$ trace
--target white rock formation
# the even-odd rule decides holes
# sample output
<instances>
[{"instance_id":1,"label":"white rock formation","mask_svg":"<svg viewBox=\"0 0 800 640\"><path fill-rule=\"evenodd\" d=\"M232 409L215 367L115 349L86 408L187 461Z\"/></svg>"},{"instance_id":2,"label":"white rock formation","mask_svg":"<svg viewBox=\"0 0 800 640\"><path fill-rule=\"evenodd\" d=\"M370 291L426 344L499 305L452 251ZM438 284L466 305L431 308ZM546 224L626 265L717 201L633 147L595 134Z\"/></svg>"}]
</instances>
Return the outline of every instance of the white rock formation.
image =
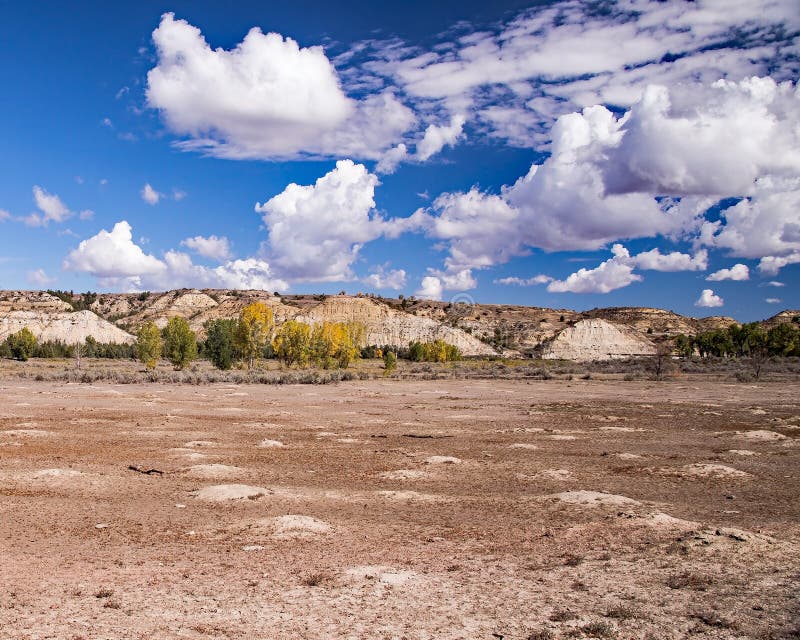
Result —
<instances>
[{"instance_id":1,"label":"white rock formation","mask_svg":"<svg viewBox=\"0 0 800 640\"><path fill-rule=\"evenodd\" d=\"M649 341L643 338L630 328L618 325L600 319L580 320L573 326L565 329L544 349L542 357L546 359L560 359L578 361L589 361L652 355L655 351L655 346Z\"/></svg>"},{"instance_id":2,"label":"white rock formation","mask_svg":"<svg viewBox=\"0 0 800 640\"><path fill-rule=\"evenodd\" d=\"M366 327L366 344L404 346L413 341L427 342L440 339L459 348L464 356L484 355L496 355L496 351L486 344L462 330L443 324L432 319L394 310L383 304L379 304L367 298L340 296L331 296L305 313L298 315L295 320L312 325L326 321L333 322L362 322Z\"/></svg>"},{"instance_id":3,"label":"white rock formation","mask_svg":"<svg viewBox=\"0 0 800 640\"><path fill-rule=\"evenodd\" d=\"M89 311L85 310L77 312L66 312L44 313L37 311L12 311L0 314L0 340L26 327L32 332L39 342L50 341L60 341L68 344L83 343L89 335L101 343L131 343L136 340L133 336Z\"/></svg>"}]
</instances>

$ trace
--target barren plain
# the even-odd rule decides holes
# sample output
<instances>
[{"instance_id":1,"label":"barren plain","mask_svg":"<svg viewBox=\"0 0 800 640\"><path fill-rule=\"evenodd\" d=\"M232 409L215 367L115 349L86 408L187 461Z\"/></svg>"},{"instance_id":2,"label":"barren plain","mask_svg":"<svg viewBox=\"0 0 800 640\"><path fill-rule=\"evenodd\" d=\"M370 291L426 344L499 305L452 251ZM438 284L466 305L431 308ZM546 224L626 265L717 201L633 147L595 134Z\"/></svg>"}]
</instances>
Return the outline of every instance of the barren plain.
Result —
<instances>
[{"instance_id":1,"label":"barren plain","mask_svg":"<svg viewBox=\"0 0 800 640\"><path fill-rule=\"evenodd\" d=\"M268 385L86 384L0 379L0 637L17 639L182 638L367 638L416 639L681 638L800 638L800 398L796 383L731 384L692 375L677 381L368 380L325 385Z\"/></svg>"}]
</instances>

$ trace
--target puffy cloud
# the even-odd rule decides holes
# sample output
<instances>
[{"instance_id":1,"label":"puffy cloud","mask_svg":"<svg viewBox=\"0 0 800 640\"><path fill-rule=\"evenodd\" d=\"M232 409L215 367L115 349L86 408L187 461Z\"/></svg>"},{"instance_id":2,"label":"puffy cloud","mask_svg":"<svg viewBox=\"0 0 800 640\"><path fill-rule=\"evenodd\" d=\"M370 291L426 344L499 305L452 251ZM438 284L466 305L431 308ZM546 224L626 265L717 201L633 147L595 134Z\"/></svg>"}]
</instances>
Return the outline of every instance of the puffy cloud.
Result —
<instances>
[{"instance_id":1,"label":"puffy cloud","mask_svg":"<svg viewBox=\"0 0 800 640\"><path fill-rule=\"evenodd\" d=\"M474 188L465 193L442 194L432 203L436 215L423 217L423 225L428 236L449 242L449 256L444 260L449 270L458 270L464 268L482 268L507 261L512 257L525 252L516 232L519 228L519 212L510 206L502 197L483 193Z\"/></svg>"},{"instance_id":2,"label":"puffy cloud","mask_svg":"<svg viewBox=\"0 0 800 640\"><path fill-rule=\"evenodd\" d=\"M157 191L147 182L142 189L140 193L141 197L146 203L154 206L161 200L162 194Z\"/></svg>"},{"instance_id":3,"label":"puffy cloud","mask_svg":"<svg viewBox=\"0 0 800 640\"><path fill-rule=\"evenodd\" d=\"M666 272L689 271L701 271L707 269L708 261L708 252L702 249L691 255L679 252L671 252L667 254L662 254L658 248L637 254L632 260L634 265L640 269Z\"/></svg>"},{"instance_id":4,"label":"puffy cloud","mask_svg":"<svg viewBox=\"0 0 800 640\"><path fill-rule=\"evenodd\" d=\"M414 294L422 299L441 300L443 295L443 288L441 280L434 276L426 276L422 278L420 287Z\"/></svg>"},{"instance_id":5,"label":"puffy cloud","mask_svg":"<svg viewBox=\"0 0 800 640\"><path fill-rule=\"evenodd\" d=\"M783 268L789 265L800 263L800 251L784 256L765 256L759 261L758 268L761 273L769 275L775 275Z\"/></svg>"},{"instance_id":6,"label":"puffy cloud","mask_svg":"<svg viewBox=\"0 0 800 640\"><path fill-rule=\"evenodd\" d=\"M23 219L24 223L30 226L46 226L51 222L61 223L73 215L70 210L57 195L51 194L37 185L33 187L34 201L39 211L31 214Z\"/></svg>"},{"instance_id":7,"label":"puffy cloud","mask_svg":"<svg viewBox=\"0 0 800 640\"><path fill-rule=\"evenodd\" d=\"M167 12L153 33L159 64L148 72L147 98L149 106L160 111L170 130L188 138L178 146L188 150L198 150L221 157L274 159L295 157L299 155L351 155L377 159L406 131L415 123L415 115L388 90L355 101L344 94L336 71L321 47L301 47L293 40L276 33L263 34L259 28L252 28L242 42L231 50L212 49L197 28Z\"/></svg>"},{"instance_id":8,"label":"puffy cloud","mask_svg":"<svg viewBox=\"0 0 800 640\"><path fill-rule=\"evenodd\" d=\"M465 115L457 114L452 117L449 125L445 126L429 125L425 131L423 139L417 144L416 151L416 157L423 162L438 153L446 146L453 146L456 142L463 134L463 127L466 121Z\"/></svg>"},{"instance_id":9,"label":"puffy cloud","mask_svg":"<svg viewBox=\"0 0 800 640\"><path fill-rule=\"evenodd\" d=\"M98 278L127 278L158 274L165 270L165 264L155 257L147 254L132 240L132 228L126 220L116 223L110 232L104 229L94 236L81 242L77 248L69 253L63 264L64 270L88 272Z\"/></svg>"},{"instance_id":10,"label":"puffy cloud","mask_svg":"<svg viewBox=\"0 0 800 640\"><path fill-rule=\"evenodd\" d=\"M111 232L103 230L91 238L83 241L68 255L63 264L65 270L87 272L97 279L100 286L113 289L138 290L143 288L162 289L181 287L195 287L282 290L288 289L288 283L274 276L268 263L256 258L228 261L214 268L193 264L189 255L175 251L166 251L163 260L145 253L132 239L132 229L126 221L121 221L114 226Z\"/></svg>"},{"instance_id":11,"label":"puffy cloud","mask_svg":"<svg viewBox=\"0 0 800 640\"><path fill-rule=\"evenodd\" d=\"M703 289L699 298L694 304L697 307L710 308L723 306L724 300L710 289Z\"/></svg>"},{"instance_id":12,"label":"puffy cloud","mask_svg":"<svg viewBox=\"0 0 800 640\"><path fill-rule=\"evenodd\" d=\"M40 287L48 286L54 283L55 279L48 276L42 268L27 272L26 277L29 282Z\"/></svg>"},{"instance_id":13,"label":"puffy cloud","mask_svg":"<svg viewBox=\"0 0 800 640\"><path fill-rule=\"evenodd\" d=\"M388 270L385 266L379 266L374 272L363 278L362 282L376 289L387 289L400 290L405 287L407 275L405 270L399 269Z\"/></svg>"},{"instance_id":14,"label":"puffy cloud","mask_svg":"<svg viewBox=\"0 0 800 640\"><path fill-rule=\"evenodd\" d=\"M201 256L221 262L225 261L230 259L232 254L230 244L228 238L223 236L219 237L215 235L204 237L200 235L183 240L180 244L194 251Z\"/></svg>"},{"instance_id":15,"label":"puffy cloud","mask_svg":"<svg viewBox=\"0 0 800 640\"><path fill-rule=\"evenodd\" d=\"M590 293L606 293L643 280L643 276L633 273L635 269L663 271L667 272L704 270L707 266L707 251L699 250L694 256L678 252L662 254L658 248L633 255L621 244L614 244L612 248L613 257L593 269L582 268L562 281L554 280L548 285L548 291L555 292Z\"/></svg>"},{"instance_id":16,"label":"puffy cloud","mask_svg":"<svg viewBox=\"0 0 800 640\"><path fill-rule=\"evenodd\" d=\"M376 166L376 172L382 174L390 174L394 172L399 164L408 156L408 151L407 146L403 143L401 143L396 146L386 151L379 161Z\"/></svg>"},{"instance_id":17,"label":"puffy cloud","mask_svg":"<svg viewBox=\"0 0 800 640\"><path fill-rule=\"evenodd\" d=\"M749 268L746 264L738 263L729 268L723 268L709 275L705 280L712 281L721 281L726 280L743 281L749 279Z\"/></svg>"},{"instance_id":18,"label":"puffy cloud","mask_svg":"<svg viewBox=\"0 0 800 640\"><path fill-rule=\"evenodd\" d=\"M777 281L769 281L765 283L764 282L763 286L776 287L784 287L785 283Z\"/></svg>"},{"instance_id":19,"label":"puffy cloud","mask_svg":"<svg viewBox=\"0 0 800 640\"><path fill-rule=\"evenodd\" d=\"M766 298L765 301L769 304L778 304L782 302L782 300L778 298Z\"/></svg>"},{"instance_id":20,"label":"puffy cloud","mask_svg":"<svg viewBox=\"0 0 800 640\"><path fill-rule=\"evenodd\" d=\"M555 280L551 276L543 275L537 275L526 279L515 277L507 277L494 280L495 284L507 285L528 286L546 284Z\"/></svg>"},{"instance_id":21,"label":"puffy cloud","mask_svg":"<svg viewBox=\"0 0 800 640\"><path fill-rule=\"evenodd\" d=\"M269 232L268 246L263 249L270 257L271 263L292 280L318 281L335 281L351 279L353 275L351 268L363 243L376 239L385 231L384 221L374 213L374 190L379 180L363 166L348 160L338 161L335 168L317 180L314 185L289 184L284 191L262 204L257 202L255 210L263 215L263 220Z\"/></svg>"},{"instance_id":22,"label":"puffy cloud","mask_svg":"<svg viewBox=\"0 0 800 640\"><path fill-rule=\"evenodd\" d=\"M629 259L631 254L621 245L614 245L614 257L602 263L594 269L588 269L582 268L568 276L565 280L553 280L547 287L548 292L597 293L607 293L613 290L625 287L635 282L642 281L642 277L633 272L634 268Z\"/></svg>"}]
</instances>

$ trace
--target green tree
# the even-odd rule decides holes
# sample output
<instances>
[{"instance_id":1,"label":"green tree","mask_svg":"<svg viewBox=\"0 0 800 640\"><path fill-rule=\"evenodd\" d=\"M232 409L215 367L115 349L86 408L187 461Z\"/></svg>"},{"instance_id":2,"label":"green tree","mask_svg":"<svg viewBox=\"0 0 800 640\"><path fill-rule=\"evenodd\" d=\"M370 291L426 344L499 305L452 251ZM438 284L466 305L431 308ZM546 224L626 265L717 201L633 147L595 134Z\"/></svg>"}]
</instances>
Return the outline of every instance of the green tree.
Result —
<instances>
[{"instance_id":1,"label":"green tree","mask_svg":"<svg viewBox=\"0 0 800 640\"><path fill-rule=\"evenodd\" d=\"M392 351L387 350L383 354L384 368L387 375L397 369L397 359L396 354Z\"/></svg>"},{"instance_id":2,"label":"green tree","mask_svg":"<svg viewBox=\"0 0 800 640\"><path fill-rule=\"evenodd\" d=\"M147 369L155 369L159 357L162 351L162 344L161 333L156 325L152 322L147 322L140 327L137 332L136 352L139 360L144 364Z\"/></svg>"},{"instance_id":3,"label":"green tree","mask_svg":"<svg viewBox=\"0 0 800 640\"><path fill-rule=\"evenodd\" d=\"M206 332L206 340L204 346L204 353L216 368L223 370L231 369L237 356L234 340L237 325L237 321L233 319L216 319L207 321L204 325Z\"/></svg>"},{"instance_id":4,"label":"green tree","mask_svg":"<svg viewBox=\"0 0 800 640\"><path fill-rule=\"evenodd\" d=\"M272 311L267 305L261 302L255 302L243 308L240 314L235 335L235 345L237 349L248 364L248 368L252 369L256 360L263 352L265 348L270 341L274 327L274 319Z\"/></svg>"},{"instance_id":5,"label":"green tree","mask_svg":"<svg viewBox=\"0 0 800 640\"><path fill-rule=\"evenodd\" d=\"M688 358L692 356L694 348L694 346L691 338L683 334L678 334L674 340L674 346L677 353L684 358Z\"/></svg>"},{"instance_id":6,"label":"green tree","mask_svg":"<svg viewBox=\"0 0 800 640\"><path fill-rule=\"evenodd\" d=\"M197 357L197 345L195 333L191 329L186 319L179 317L173 317L168 322L163 331L164 347L164 352L166 357L173 365L177 370L181 370Z\"/></svg>"},{"instance_id":7,"label":"green tree","mask_svg":"<svg viewBox=\"0 0 800 640\"><path fill-rule=\"evenodd\" d=\"M276 357L282 362L290 366L296 364L303 367L307 366L310 355L311 331L309 325L293 320L286 320L279 328L272 344Z\"/></svg>"},{"instance_id":8,"label":"green tree","mask_svg":"<svg viewBox=\"0 0 800 640\"><path fill-rule=\"evenodd\" d=\"M27 361L33 354L37 342L35 337L26 326L10 336L7 339L9 349L13 358L22 361Z\"/></svg>"}]
</instances>

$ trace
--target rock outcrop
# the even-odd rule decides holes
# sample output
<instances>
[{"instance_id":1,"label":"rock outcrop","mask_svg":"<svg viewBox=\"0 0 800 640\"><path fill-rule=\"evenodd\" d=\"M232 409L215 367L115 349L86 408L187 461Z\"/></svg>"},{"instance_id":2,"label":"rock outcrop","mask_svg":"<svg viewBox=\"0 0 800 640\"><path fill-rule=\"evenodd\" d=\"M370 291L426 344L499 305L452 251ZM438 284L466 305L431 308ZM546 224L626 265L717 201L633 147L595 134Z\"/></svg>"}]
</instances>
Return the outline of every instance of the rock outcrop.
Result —
<instances>
[{"instance_id":1,"label":"rock outcrop","mask_svg":"<svg viewBox=\"0 0 800 640\"><path fill-rule=\"evenodd\" d=\"M606 360L611 359L651 355L655 353L655 347L650 341L642 337L632 329L600 319L579 320L575 325L565 329L543 350L543 359L560 359L578 361Z\"/></svg>"},{"instance_id":2,"label":"rock outcrop","mask_svg":"<svg viewBox=\"0 0 800 640\"><path fill-rule=\"evenodd\" d=\"M459 348L463 354L468 356L483 355L496 355L496 350L462 330L436 321L430 318L417 316L393 309L384 304L365 298L342 296L331 296L305 312L297 315L294 319L311 325L323 322L360 322L366 326L366 344L406 346L412 341L427 342L440 339Z\"/></svg>"},{"instance_id":3,"label":"rock outcrop","mask_svg":"<svg viewBox=\"0 0 800 640\"><path fill-rule=\"evenodd\" d=\"M89 311L85 310L76 312L63 312L43 313L39 311L12 311L0 314L0 340L24 328L28 328L39 342L58 341L69 344L82 343L90 336L100 343L131 343L135 340L133 336Z\"/></svg>"}]
</instances>

